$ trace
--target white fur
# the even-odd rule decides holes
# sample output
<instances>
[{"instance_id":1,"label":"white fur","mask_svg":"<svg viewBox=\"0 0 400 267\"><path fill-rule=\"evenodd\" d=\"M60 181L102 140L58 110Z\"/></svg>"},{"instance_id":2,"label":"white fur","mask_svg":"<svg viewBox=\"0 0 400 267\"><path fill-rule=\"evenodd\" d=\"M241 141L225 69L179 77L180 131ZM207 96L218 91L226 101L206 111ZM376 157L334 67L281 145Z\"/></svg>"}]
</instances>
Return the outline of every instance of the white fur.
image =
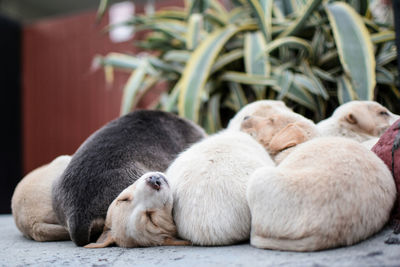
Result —
<instances>
[{"instance_id":1,"label":"white fur","mask_svg":"<svg viewBox=\"0 0 400 267\"><path fill-rule=\"evenodd\" d=\"M371 150L375 144L379 141L379 138L378 137L374 137L366 141L362 142L362 145L368 149Z\"/></svg>"},{"instance_id":2,"label":"white fur","mask_svg":"<svg viewBox=\"0 0 400 267\"><path fill-rule=\"evenodd\" d=\"M351 101L340 106L335 110L332 116L318 123L317 127L322 136L340 136L350 138L362 142L369 140L375 137L378 137L400 117L399 115L394 114L378 103L373 101ZM370 123L367 128L359 123L349 123L346 119L351 113L355 118L362 119ZM387 112L388 115L380 115L382 111Z\"/></svg>"},{"instance_id":3,"label":"white fur","mask_svg":"<svg viewBox=\"0 0 400 267\"><path fill-rule=\"evenodd\" d=\"M285 113L289 112L295 114L291 109L287 107L283 101L269 100L260 100L249 104L243 107L230 121L228 125L227 129L239 131L241 124L243 120L246 116L254 116L267 117L274 114L279 113Z\"/></svg>"},{"instance_id":4,"label":"white fur","mask_svg":"<svg viewBox=\"0 0 400 267\"><path fill-rule=\"evenodd\" d=\"M247 189L247 196L252 218L251 244L259 248L299 251L312 251L353 244L365 239L380 230L388 220L396 195L396 188L390 172L384 163L373 153L357 142L346 138L334 137L320 137L299 145L282 161L278 167L266 167L258 169L253 173Z\"/></svg>"},{"instance_id":5,"label":"white fur","mask_svg":"<svg viewBox=\"0 0 400 267\"><path fill-rule=\"evenodd\" d=\"M68 240L69 236L68 231L58 223L55 213L52 208L51 193L52 183L63 173L72 158L69 156L59 156L50 163L34 170L27 175L20 181L15 190L12 199L12 213L17 227L27 238L31 238L38 241Z\"/></svg>"},{"instance_id":6,"label":"white fur","mask_svg":"<svg viewBox=\"0 0 400 267\"><path fill-rule=\"evenodd\" d=\"M169 179L173 193L174 205L174 218L179 236L190 241L194 244L201 245L226 245L249 239L250 233L250 214L245 195L247 182L252 172L256 169L263 166L273 166L274 164L265 149L256 141L246 133L231 131L223 131L195 144L187 150L179 155L166 172Z\"/></svg>"}]
</instances>

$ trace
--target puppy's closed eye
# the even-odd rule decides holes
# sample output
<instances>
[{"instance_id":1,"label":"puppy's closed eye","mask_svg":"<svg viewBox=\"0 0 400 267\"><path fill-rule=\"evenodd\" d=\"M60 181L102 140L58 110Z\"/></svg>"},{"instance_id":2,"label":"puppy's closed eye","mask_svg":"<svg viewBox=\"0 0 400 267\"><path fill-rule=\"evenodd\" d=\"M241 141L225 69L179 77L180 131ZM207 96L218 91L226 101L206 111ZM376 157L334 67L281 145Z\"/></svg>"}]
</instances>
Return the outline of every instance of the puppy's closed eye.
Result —
<instances>
[{"instance_id":1,"label":"puppy's closed eye","mask_svg":"<svg viewBox=\"0 0 400 267\"><path fill-rule=\"evenodd\" d=\"M117 202L129 202L133 200L131 199L133 199L131 194L124 194L120 196L117 200Z\"/></svg>"}]
</instances>

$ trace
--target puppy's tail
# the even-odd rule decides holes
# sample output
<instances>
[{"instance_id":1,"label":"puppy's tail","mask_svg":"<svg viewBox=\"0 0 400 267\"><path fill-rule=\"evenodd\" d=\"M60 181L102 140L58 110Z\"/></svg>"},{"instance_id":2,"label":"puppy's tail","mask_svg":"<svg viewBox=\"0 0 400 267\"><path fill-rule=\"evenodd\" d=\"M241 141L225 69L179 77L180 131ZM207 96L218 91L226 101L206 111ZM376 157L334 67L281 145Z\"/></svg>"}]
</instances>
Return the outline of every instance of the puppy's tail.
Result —
<instances>
[{"instance_id":1,"label":"puppy's tail","mask_svg":"<svg viewBox=\"0 0 400 267\"><path fill-rule=\"evenodd\" d=\"M86 216L75 216L71 216L68 222L68 227L71 239L78 246L84 246L88 244L97 240L101 233L104 226L104 218L97 218L92 220L88 220Z\"/></svg>"}]
</instances>

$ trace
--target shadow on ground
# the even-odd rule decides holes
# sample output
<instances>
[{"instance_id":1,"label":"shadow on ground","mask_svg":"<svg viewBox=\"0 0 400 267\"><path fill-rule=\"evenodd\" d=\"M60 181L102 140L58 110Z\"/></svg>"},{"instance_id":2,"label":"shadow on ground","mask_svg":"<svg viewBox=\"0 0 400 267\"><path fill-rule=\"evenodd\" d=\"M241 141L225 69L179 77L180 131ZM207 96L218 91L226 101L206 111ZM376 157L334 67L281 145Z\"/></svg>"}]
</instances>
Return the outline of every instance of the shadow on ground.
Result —
<instances>
[{"instance_id":1,"label":"shadow on ground","mask_svg":"<svg viewBox=\"0 0 400 267\"><path fill-rule=\"evenodd\" d=\"M167 247L133 248L127 249L116 247L97 249L87 249L75 246L72 241L56 242L46 242L42 243L25 239L17 229L11 215L0 215L0 266L60 266L132 266L136 265L145 266L217 266L221 267L226 266L339 266L400 266L400 245L388 245L383 242L390 235L391 230L387 228L376 235L363 242L353 246L311 253L298 253L255 249L247 244L219 247Z\"/></svg>"}]
</instances>

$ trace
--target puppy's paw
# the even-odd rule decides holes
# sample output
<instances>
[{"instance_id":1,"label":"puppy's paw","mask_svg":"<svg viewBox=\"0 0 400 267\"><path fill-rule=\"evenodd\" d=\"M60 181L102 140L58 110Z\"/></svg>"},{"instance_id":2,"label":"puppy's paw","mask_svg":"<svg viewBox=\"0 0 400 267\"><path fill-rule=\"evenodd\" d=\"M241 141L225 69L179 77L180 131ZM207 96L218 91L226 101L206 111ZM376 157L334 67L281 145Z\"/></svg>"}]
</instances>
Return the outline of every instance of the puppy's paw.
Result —
<instances>
[{"instance_id":1,"label":"puppy's paw","mask_svg":"<svg viewBox=\"0 0 400 267\"><path fill-rule=\"evenodd\" d=\"M386 245L387 244L393 245L392 244L400 245L400 220L395 220L393 223L394 228L392 233L390 233L385 241Z\"/></svg>"},{"instance_id":2,"label":"puppy's paw","mask_svg":"<svg viewBox=\"0 0 400 267\"><path fill-rule=\"evenodd\" d=\"M394 234L400 234L400 219L395 219L394 222Z\"/></svg>"},{"instance_id":3,"label":"puppy's paw","mask_svg":"<svg viewBox=\"0 0 400 267\"><path fill-rule=\"evenodd\" d=\"M385 243L391 245L395 244L396 245L400 245L400 235L396 235L393 233L391 234L390 234L388 238L384 241Z\"/></svg>"}]
</instances>

